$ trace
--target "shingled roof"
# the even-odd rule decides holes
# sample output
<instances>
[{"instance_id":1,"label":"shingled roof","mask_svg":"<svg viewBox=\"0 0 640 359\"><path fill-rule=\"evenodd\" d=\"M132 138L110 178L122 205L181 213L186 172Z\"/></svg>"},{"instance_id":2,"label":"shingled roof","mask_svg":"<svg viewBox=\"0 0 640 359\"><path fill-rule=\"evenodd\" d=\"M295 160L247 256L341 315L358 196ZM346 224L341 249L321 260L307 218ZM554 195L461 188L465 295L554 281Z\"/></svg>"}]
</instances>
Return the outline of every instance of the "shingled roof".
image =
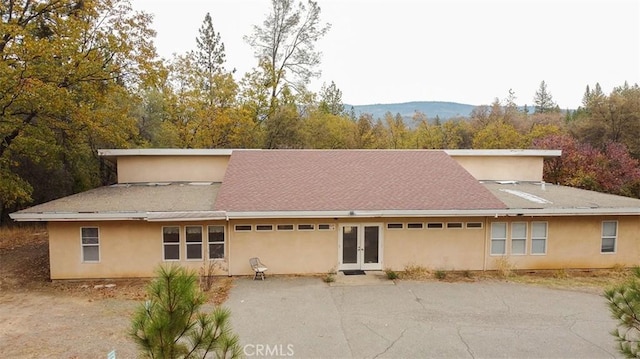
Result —
<instances>
[{"instance_id":1,"label":"shingled roof","mask_svg":"<svg viewBox=\"0 0 640 359\"><path fill-rule=\"evenodd\" d=\"M266 151L234 150L215 204L215 210L235 212L301 211L398 210L450 210L503 209L507 207L448 155L442 151L414 150L272 150Z\"/></svg>"}]
</instances>

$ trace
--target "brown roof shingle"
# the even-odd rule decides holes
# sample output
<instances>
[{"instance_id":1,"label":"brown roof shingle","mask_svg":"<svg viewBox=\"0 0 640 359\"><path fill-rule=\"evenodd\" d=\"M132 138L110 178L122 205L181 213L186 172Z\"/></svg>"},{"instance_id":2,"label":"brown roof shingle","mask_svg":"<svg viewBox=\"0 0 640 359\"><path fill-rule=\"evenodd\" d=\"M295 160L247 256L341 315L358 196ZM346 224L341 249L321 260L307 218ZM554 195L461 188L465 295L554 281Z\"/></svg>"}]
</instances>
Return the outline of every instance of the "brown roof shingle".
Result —
<instances>
[{"instance_id":1,"label":"brown roof shingle","mask_svg":"<svg viewBox=\"0 0 640 359\"><path fill-rule=\"evenodd\" d=\"M443 151L413 150L277 150L247 151L235 150L232 156L215 204L215 210L243 212L292 211L373 210L443 210L502 209L506 206L494 196L455 161Z\"/></svg>"}]
</instances>

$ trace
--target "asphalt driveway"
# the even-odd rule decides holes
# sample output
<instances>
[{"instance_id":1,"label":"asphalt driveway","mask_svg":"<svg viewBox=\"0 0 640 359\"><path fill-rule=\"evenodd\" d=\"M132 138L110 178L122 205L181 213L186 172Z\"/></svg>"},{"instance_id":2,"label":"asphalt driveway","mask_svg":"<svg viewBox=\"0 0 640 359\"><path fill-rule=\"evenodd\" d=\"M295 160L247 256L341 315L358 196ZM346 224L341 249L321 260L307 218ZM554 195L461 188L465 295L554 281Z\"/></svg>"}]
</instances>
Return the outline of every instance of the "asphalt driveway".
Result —
<instances>
[{"instance_id":1,"label":"asphalt driveway","mask_svg":"<svg viewBox=\"0 0 640 359\"><path fill-rule=\"evenodd\" d=\"M401 281L395 285L378 285L330 287L318 278L288 278L268 277L264 282L241 278L234 281L235 285L225 305L231 309L234 330L239 334L246 357L346 358L602 358L621 357L616 351L614 339L609 333L615 327L615 321L611 319L603 297L594 294L499 282L454 283Z\"/></svg>"}]
</instances>

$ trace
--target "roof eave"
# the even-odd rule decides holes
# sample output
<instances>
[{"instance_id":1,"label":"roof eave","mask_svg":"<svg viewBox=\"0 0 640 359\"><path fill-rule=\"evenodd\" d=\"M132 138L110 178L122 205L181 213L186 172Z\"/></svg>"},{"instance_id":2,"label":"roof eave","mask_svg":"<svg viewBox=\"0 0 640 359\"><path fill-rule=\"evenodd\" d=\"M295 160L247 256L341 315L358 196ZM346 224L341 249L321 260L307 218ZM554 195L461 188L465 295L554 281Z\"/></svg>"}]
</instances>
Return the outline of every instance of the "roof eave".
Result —
<instances>
[{"instance_id":1,"label":"roof eave","mask_svg":"<svg viewBox=\"0 0 640 359\"><path fill-rule=\"evenodd\" d=\"M89 221L98 220L102 221L133 220L143 220L146 216L146 212L131 212L127 213L123 212L96 212L92 213L62 212L22 213L17 212L9 215L12 220L19 222L43 222L66 221Z\"/></svg>"}]
</instances>

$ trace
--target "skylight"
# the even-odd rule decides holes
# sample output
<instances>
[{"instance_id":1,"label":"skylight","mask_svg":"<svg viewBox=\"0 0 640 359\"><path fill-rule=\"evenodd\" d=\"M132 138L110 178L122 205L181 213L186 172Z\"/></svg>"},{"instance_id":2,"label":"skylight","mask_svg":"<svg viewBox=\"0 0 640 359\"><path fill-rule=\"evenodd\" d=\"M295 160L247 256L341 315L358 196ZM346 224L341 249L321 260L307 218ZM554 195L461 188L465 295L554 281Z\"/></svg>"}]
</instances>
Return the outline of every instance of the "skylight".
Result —
<instances>
[{"instance_id":1,"label":"skylight","mask_svg":"<svg viewBox=\"0 0 640 359\"><path fill-rule=\"evenodd\" d=\"M499 189L499 190L519 197L532 202L542 204L551 204L552 202L545 199L529 193L523 192L518 190L504 189Z\"/></svg>"}]
</instances>

